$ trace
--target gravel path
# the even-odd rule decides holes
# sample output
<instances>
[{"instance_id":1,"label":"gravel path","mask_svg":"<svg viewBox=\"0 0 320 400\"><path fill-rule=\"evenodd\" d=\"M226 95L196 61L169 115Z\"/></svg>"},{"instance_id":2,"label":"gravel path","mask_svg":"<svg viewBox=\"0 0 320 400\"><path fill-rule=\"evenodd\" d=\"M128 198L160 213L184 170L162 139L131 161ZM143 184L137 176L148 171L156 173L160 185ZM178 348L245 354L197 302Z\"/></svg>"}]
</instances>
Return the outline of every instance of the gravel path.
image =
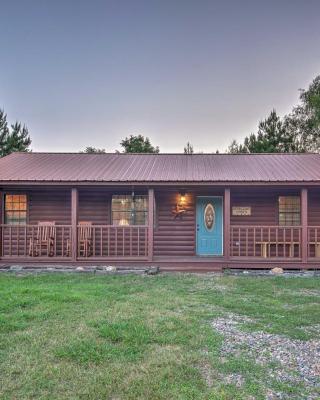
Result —
<instances>
[{"instance_id":1,"label":"gravel path","mask_svg":"<svg viewBox=\"0 0 320 400\"><path fill-rule=\"evenodd\" d=\"M306 389L307 395L300 397L296 397L280 392L267 391L266 399L284 399L295 398L312 400L320 398L320 340L311 340L307 341L295 340L281 335L271 334L259 331L257 332L245 332L240 329L241 323L250 322L248 318L232 315L231 314L226 317L215 319L212 323L212 327L224 336L224 341L221 351L221 355L239 355L255 359L256 363L266 366L271 362L275 362L280 366L268 370L268 377L283 383L296 386L302 384ZM240 379L236 375L235 380Z\"/></svg>"}]
</instances>

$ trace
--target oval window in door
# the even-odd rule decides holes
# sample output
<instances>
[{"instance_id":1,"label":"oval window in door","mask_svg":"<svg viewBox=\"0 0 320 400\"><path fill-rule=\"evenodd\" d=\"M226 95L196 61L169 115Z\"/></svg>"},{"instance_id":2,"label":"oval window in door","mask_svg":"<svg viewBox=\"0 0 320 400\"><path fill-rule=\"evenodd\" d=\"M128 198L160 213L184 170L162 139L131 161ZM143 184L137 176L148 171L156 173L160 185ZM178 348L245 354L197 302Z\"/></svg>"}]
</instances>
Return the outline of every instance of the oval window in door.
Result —
<instances>
[{"instance_id":1,"label":"oval window in door","mask_svg":"<svg viewBox=\"0 0 320 400\"><path fill-rule=\"evenodd\" d=\"M209 203L205 206L204 213L204 224L207 230L210 231L213 229L215 221L215 210L213 204Z\"/></svg>"}]
</instances>

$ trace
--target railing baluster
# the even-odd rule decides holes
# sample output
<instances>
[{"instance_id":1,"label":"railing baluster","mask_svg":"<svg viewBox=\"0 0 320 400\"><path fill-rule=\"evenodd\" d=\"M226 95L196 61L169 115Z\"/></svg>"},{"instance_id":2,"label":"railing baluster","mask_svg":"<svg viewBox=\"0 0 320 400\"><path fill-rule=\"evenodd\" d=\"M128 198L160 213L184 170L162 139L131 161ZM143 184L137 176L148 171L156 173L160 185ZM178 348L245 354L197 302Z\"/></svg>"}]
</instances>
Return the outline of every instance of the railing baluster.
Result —
<instances>
[{"instance_id":1,"label":"railing baluster","mask_svg":"<svg viewBox=\"0 0 320 400\"><path fill-rule=\"evenodd\" d=\"M248 258L248 236L249 238L248 234L249 235L248 231L249 233L249 228L246 228L246 255Z\"/></svg>"},{"instance_id":2,"label":"railing baluster","mask_svg":"<svg viewBox=\"0 0 320 400\"><path fill-rule=\"evenodd\" d=\"M3 256L4 254L4 236L5 238L4 234L5 235L4 233L5 227L2 227L1 225L1 252L0 256Z\"/></svg>"},{"instance_id":3,"label":"railing baluster","mask_svg":"<svg viewBox=\"0 0 320 400\"><path fill-rule=\"evenodd\" d=\"M230 233L231 237L230 238L230 254L232 258L233 256L233 228L231 225Z\"/></svg>"},{"instance_id":4,"label":"railing baluster","mask_svg":"<svg viewBox=\"0 0 320 400\"><path fill-rule=\"evenodd\" d=\"M115 233L116 237L115 244L115 255L118 256L118 229L119 228L115 227Z\"/></svg>"},{"instance_id":5,"label":"railing baluster","mask_svg":"<svg viewBox=\"0 0 320 400\"><path fill-rule=\"evenodd\" d=\"M20 227L18 224L17 229L17 256L19 256L20 250L19 248L20 244Z\"/></svg>"},{"instance_id":6,"label":"railing baluster","mask_svg":"<svg viewBox=\"0 0 320 400\"><path fill-rule=\"evenodd\" d=\"M93 257L95 257L96 253L96 227L93 227L92 234L93 232Z\"/></svg>"},{"instance_id":7,"label":"railing baluster","mask_svg":"<svg viewBox=\"0 0 320 400\"><path fill-rule=\"evenodd\" d=\"M130 239L129 237L130 243L130 253L129 253L131 257L133 255L132 242L132 227L130 227Z\"/></svg>"},{"instance_id":8,"label":"railing baluster","mask_svg":"<svg viewBox=\"0 0 320 400\"><path fill-rule=\"evenodd\" d=\"M125 229L123 226L122 233L122 243L123 241L122 246L122 254L124 258L125 254Z\"/></svg>"},{"instance_id":9,"label":"railing baluster","mask_svg":"<svg viewBox=\"0 0 320 400\"><path fill-rule=\"evenodd\" d=\"M25 257L26 249L26 235L25 231L26 227L25 225L21 227L23 231L23 257Z\"/></svg>"},{"instance_id":10,"label":"railing baluster","mask_svg":"<svg viewBox=\"0 0 320 400\"><path fill-rule=\"evenodd\" d=\"M100 255L102 258L103 254L103 227L101 227L100 230Z\"/></svg>"},{"instance_id":11,"label":"railing baluster","mask_svg":"<svg viewBox=\"0 0 320 400\"><path fill-rule=\"evenodd\" d=\"M10 243L9 252L10 256L12 256L12 227L11 225L9 229L10 237L9 235L10 239Z\"/></svg>"},{"instance_id":12,"label":"railing baluster","mask_svg":"<svg viewBox=\"0 0 320 400\"><path fill-rule=\"evenodd\" d=\"M107 251L108 253L107 255L109 258L110 254L110 228L108 225L107 234Z\"/></svg>"},{"instance_id":13,"label":"railing baluster","mask_svg":"<svg viewBox=\"0 0 320 400\"><path fill-rule=\"evenodd\" d=\"M299 252L298 257L301 258L301 227L299 227L298 232L299 248Z\"/></svg>"},{"instance_id":14,"label":"railing baluster","mask_svg":"<svg viewBox=\"0 0 320 400\"><path fill-rule=\"evenodd\" d=\"M315 257L317 256L317 252L316 251L318 244L318 228L315 228Z\"/></svg>"}]
</instances>

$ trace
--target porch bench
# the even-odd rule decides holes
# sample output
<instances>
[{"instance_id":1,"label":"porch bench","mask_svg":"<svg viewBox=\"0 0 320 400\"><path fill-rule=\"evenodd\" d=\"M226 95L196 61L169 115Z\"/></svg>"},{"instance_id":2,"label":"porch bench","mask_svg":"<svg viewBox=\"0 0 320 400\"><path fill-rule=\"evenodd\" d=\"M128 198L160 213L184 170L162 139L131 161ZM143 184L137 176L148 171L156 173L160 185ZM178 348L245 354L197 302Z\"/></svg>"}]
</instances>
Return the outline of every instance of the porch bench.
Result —
<instances>
[{"instance_id":1,"label":"porch bench","mask_svg":"<svg viewBox=\"0 0 320 400\"><path fill-rule=\"evenodd\" d=\"M289 246L289 257L292 258L294 257L294 247L300 245L300 242L294 241L259 241L255 242L255 245L260 245L261 247L261 254L263 258L267 258L268 256L268 252L270 255L270 246L274 245L278 245Z\"/></svg>"}]
</instances>

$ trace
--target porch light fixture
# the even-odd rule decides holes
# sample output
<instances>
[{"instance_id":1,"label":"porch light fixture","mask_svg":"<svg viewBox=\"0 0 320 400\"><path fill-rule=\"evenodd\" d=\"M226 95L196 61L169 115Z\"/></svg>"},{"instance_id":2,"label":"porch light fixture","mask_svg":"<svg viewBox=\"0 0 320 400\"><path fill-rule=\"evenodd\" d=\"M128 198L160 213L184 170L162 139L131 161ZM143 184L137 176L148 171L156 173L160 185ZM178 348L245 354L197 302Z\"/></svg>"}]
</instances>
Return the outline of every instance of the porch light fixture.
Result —
<instances>
[{"instance_id":1,"label":"porch light fixture","mask_svg":"<svg viewBox=\"0 0 320 400\"><path fill-rule=\"evenodd\" d=\"M186 199L186 193L187 192L183 191L178 192L180 193L180 204L182 207L185 203Z\"/></svg>"},{"instance_id":2,"label":"porch light fixture","mask_svg":"<svg viewBox=\"0 0 320 400\"><path fill-rule=\"evenodd\" d=\"M175 219L179 217L181 220L182 218L182 217L186 212L187 211L185 207L186 201L186 194L185 190L180 190L178 196L178 200L176 206L173 208L172 213L174 217L173 218Z\"/></svg>"}]
</instances>

